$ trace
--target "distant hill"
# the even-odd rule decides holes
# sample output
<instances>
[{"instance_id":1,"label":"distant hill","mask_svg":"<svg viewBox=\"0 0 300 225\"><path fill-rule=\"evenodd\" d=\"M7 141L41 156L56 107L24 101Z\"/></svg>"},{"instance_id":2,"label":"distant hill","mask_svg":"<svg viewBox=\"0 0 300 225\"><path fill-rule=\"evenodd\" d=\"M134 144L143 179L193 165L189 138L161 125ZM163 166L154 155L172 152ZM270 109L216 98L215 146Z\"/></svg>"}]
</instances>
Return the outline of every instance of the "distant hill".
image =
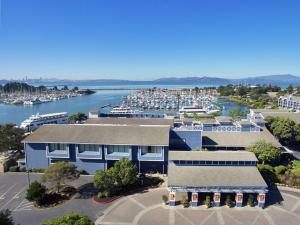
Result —
<instances>
[{"instance_id":1,"label":"distant hill","mask_svg":"<svg viewBox=\"0 0 300 225\"><path fill-rule=\"evenodd\" d=\"M252 77L237 79L231 79L212 77L202 76L204 77L190 77L176 78L172 77L168 78L163 78L152 81L159 84L196 84L194 85L201 84L205 84L209 85L211 84L216 85L237 84L249 84L254 85L261 84L259 85L268 84L275 84L283 86L284 85L285 86L290 84L295 85L300 85L300 77L292 75L286 74L288 75L274 75L260 76Z\"/></svg>"},{"instance_id":2,"label":"distant hill","mask_svg":"<svg viewBox=\"0 0 300 225\"><path fill-rule=\"evenodd\" d=\"M244 78L236 79L231 79L216 77L201 76L183 77L170 77L147 81L122 80L114 79L101 79L87 80L47 79L35 79L27 80L26 83L32 84L36 86L41 85L61 85L84 86L119 85L173 85L171 84L178 85L207 85L212 86L210 85L220 86L218 85L237 84L247 84L254 85L261 84L259 85L268 84L272 84L282 86L295 85L293 86L300 85L300 77L294 75L286 74L281 75L274 75L256 76ZM4 84L12 81L8 80L0 80L0 84Z\"/></svg>"}]
</instances>

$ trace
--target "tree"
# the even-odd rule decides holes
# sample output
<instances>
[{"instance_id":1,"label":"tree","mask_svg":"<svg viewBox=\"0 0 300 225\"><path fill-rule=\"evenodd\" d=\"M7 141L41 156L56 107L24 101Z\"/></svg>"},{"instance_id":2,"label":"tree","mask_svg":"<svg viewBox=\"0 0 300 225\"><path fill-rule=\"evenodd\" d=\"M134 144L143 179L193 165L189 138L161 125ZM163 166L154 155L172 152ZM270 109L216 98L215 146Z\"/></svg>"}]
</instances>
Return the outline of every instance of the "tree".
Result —
<instances>
[{"instance_id":1,"label":"tree","mask_svg":"<svg viewBox=\"0 0 300 225\"><path fill-rule=\"evenodd\" d=\"M94 223L86 216L79 215L78 213L73 212L66 214L66 215L54 218L43 223L40 225L94 225Z\"/></svg>"},{"instance_id":2,"label":"tree","mask_svg":"<svg viewBox=\"0 0 300 225\"><path fill-rule=\"evenodd\" d=\"M208 194L205 198L204 204L209 208L212 206L211 199L209 195Z\"/></svg>"},{"instance_id":3,"label":"tree","mask_svg":"<svg viewBox=\"0 0 300 225\"><path fill-rule=\"evenodd\" d=\"M294 92L294 89L292 85L289 85L286 90L287 90L288 93L291 94Z\"/></svg>"},{"instance_id":4,"label":"tree","mask_svg":"<svg viewBox=\"0 0 300 225\"><path fill-rule=\"evenodd\" d=\"M97 171L94 177L94 183L95 187L99 188L102 192L104 192L108 195L112 195L119 191L121 191L131 185L135 184L138 180L137 175L138 173L136 167L132 162L127 159L122 159L118 161L117 161L114 166L105 171Z\"/></svg>"},{"instance_id":5,"label":"tree","mask_svg":"<svg viewBox=\"0 0 300 225\"><path fill-rule=\"evenodd\" d=\"M279 159L281 154L281 150L272 144L265 141L259 141L254 144L248 147L247 148L246 150L254 153L258 159L262 164L270 163L271 164L275 164L277 163Z\"/></svg>"},{"instance_id":6,"label":"tree","mask_svg":"<svg viewBox=\"0 0 300 225\"><path fill-rule=\"evenodd\" d=\"M253 195L249 195L247 201L247 205L251 206L252 208L254 205L254 199Z\"/></svg>"},{"instance_id":7,"label":"tree","mask_svg":"<svg viewBox=\"0 0 300 225\"><path fill-rule=\"evenodd\" d=\"M239 108L235 109L234 109L229 112L229 115L233 118L237 118L241 117L242 113L241 114L241 109Z\"/></svg>"},{"instance_id":8,"label":"tree","mask_svg":"<svg viewBox=\"0 0 300 225\"><path fill-rule=\"evenodd\" d=\"M7 209L5 210L0 211L0 224L3 225L14 225L13 218L12 218L10 210Z\"/></svg>"},{"instance_id":9,"label":"tree","mask_svg":"<svg viewBox=\"0 0 300 225\"><path fill-rule=\"evenodd\" d=\"M2 152L10 150L16 150L20 152L23 148L23 146L21 142L23 140L24 136L24 130L17 128L12 124L7 124L3 125L0 125L0 153L2 150Z\"/></svg>"},{"instance_id":10,"label":"tree","mask_svg":"<svg viewBox=\"0 0 300 225\"><path fill-rule=\"evenodd\" d=\"M77 122L81 123L83 121L87 120L88 116L85 114L81 112L77 112L79 113L74 114L69 117L69 122L72 123L79 123Z\"/></svg>"},{"instance_id":11,"label":"tree","mask_svg":"<svg viewBox=\"0 0 300 225\"><path fill-rule=\"evenodd\" d=\"M113 175L114 176L117 188L123 188L133 184L137 182L138 178L137 179L138 172L136 166L130 161L126 159L121 159L115 163L114 167L112 167Z\"/></svg>"},{"instance_id":12,"label":"tree","mask_svg":"<svg viewBox=\"0 0 300 225\"><path fill-rule=\"evenodd\" d=\"M63 162L58 162L49 166L45 171L42 177L42 180L43 182L54 183L55 187L57 188L57 192L59 192L61 185L62 184L63 184L68 180L73 180L78 178L79 177L79 173L76 169L76 166L70 163L61 161Z\"/></svg>"},{"instance_id":13,"label":"tree","mask_svg":"<svg viewBox=\"0 0 300 225\"><path fill-rule=\"evenodd\" d=\"M38 182L39 181L34 181L34 182L30 184L29 188L27 189L26 198L29 201L33 201L37 203L38 205L41 202L44 197L46 193L46 187Z\"/></svg>"},{"instance_id":14,"label":"tree","mask_svg":"<svg viewBox=\"0 0 300 225\"><path fill-rule=\"evenodd\" d=\"M106 196L110 196L114 194L115 194L116 190L115 183L114 184L113 174L111 169L109 169L105 171L104 170L100 170L96 171L96 173L94 177L94 186L100 189L102 193Z\"/></svg>"}]
</instances>

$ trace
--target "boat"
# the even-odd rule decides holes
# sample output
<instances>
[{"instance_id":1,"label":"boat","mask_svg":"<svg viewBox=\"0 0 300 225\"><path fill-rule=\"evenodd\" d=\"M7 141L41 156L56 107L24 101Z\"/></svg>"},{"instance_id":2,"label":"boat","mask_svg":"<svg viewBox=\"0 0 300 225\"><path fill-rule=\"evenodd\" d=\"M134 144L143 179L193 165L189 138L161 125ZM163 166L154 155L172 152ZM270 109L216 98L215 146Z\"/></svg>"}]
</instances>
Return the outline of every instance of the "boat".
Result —
<instances>
[{"instance_id":1,"label":"boat","mask_svg":"<svg viewBox=\"0 0 300 225\"><path fill-rule=\"evenodd\" d=\"M213 105L205 107L197 105L192 105L194 106L183 106L179 111L180 116L182 119L185 115L188 116L194 116L194 114L198 115L209 114L215 113L221 111L218 109L214 109Z\"/></svg>"},{"instance_id":2,"label":"boat","mask_svg":"<svg viewBox=\"0 0 300 225\"><path fill-rule=\"evenodd\" d=\"M34 105L42 103L43 102L38 99L34 99L36 100L32 100L24 101L24 103L22 104L27 105Z\"/></svg>"},{"instance_id":3,"label":"boat","mask_svg":"<svg viewBox=\"0 0 300 225\"><path fill-rule=\"evenodd\" d=\"M26 133L27 132L31 132L35 130L39 127L45 124L67 124L68 122L68 116L67 112L60 112L58 113L42 114L38 114L30 116L29 118L25 120L21 123L20 128L24 129Z\"/></svg>"},{"instance_id":4,"label":"boat","mask_svg":"<svg viewBox=\"0 0 300 225\"><path fill-rule=\"evenodd\" d=\"M142 111L137 110L133 110L129 107L122 106L120 107L115 107L109 112L112 114L133 114L142 113Z\"/></svg>"}]
</instances>

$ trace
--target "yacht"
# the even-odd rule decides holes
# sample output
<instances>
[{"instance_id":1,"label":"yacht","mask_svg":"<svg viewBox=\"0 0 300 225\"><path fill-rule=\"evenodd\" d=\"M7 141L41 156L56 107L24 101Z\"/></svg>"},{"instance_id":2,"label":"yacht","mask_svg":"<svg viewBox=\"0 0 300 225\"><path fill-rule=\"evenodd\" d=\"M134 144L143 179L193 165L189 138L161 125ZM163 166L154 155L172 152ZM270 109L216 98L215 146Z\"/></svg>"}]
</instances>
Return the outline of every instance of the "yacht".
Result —
<instances>
[{"instance_id":1,"label":"yacht","mask_svg":"<svg viewBox=\"0 0 300 225\"><path fill-rule=\"evenodd\" d=\"M183 117L185 116L183 115L192 116L195 114L200 115L206 114L210 114L221 111L218 109L214 109L211 105L210 107L206 107L196 105L192 106L183 106L179 111L180 116Z\"/></svg>"},{"instance_id":2,"label":"yacht","mask_svg":"<svg viewBox=\"0 0 300 225\"><path fill-rule=\"evenodd\" d=\"M129 107L126 107L122 106L120 107L115 107L109 112L112 114L133 114L142 113L142 111L137 110L133 110Z\"/></svg>"},{"instance_id":3,"label":"yacht","mask_svg":"<svg viewBox=\"0 0 300 225\"><path fill-rule=\"evenodd\" d=\"M27 132L31 132L35 130L44 124L67 124L68 122L68 116L67 112L60 112L58 113L42 114L38 114L30 116L29 118L25 120L21 123L20 128L24 129Z\"/></svg>"}]
</instances>

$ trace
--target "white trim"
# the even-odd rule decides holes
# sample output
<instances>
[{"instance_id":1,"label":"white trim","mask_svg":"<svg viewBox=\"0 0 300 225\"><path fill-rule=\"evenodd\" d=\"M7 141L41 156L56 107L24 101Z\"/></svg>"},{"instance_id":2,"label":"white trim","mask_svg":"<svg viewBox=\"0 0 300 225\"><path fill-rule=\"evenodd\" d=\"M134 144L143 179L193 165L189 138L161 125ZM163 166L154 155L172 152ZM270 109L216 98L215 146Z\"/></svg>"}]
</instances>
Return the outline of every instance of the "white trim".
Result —
<instances>
[{"instance_id":1,"label":"white trim","mask_svg":"<svg viewBox=\"0 0 300 225\"><path fill-rule=\"evenodd\" d=\"M89 152L88 154L83 153L79 153L79 150L78 145L89 145L87 144L75 144L76 158L81 159L101 159L103 158L102 153L103 145L95 144L89 144L92 145L97 145L98 147L98 152L96 152L101 154L90 154L90 158L89 156ZM81 156L81 154L83 154L86 156ZM88 152L90 151L85 151Z\"/></svg>"},{"instance_id":2,"label":"white trim","mask_svg":"<svg viewBox=\"0 0 300 225\"><path fill-rule=\"evenodd\" d=\"M70 158L70 153L69 144L66 144L66 148L65 150L54 150L54 151L50 153L49 150L49 143L47 143L46 146L46 157L49 158ZM59 156L60 154L63 155L67 154L67 156ZM52 153L56 155L58 155L58 157L56 156L51 155ZM64 144L66 143L58 143L60 144Z\"/></svg>"},{"instance_id":3,"label":"white trim","mask_svg":"<svg viewBox=\"0 0 300 225\"><path fill-rule=\"evenodd\" d=\"M142 155L141 152L141 147L143 146L138 146L138 160L141 161L164 161L164 146L160 146L161 148L161 153L157 154L158 153L147 153L146 155ZM148 159L150 158L154 157L153 158L157 157L161 158L162 156L162 159ZM149 155L147 154L153 154L153 156ZM148 147L152 147L152 146L145 146ZM154 146L153 147L157 147L158 146Z\"/></svg>"}]
</instances>

